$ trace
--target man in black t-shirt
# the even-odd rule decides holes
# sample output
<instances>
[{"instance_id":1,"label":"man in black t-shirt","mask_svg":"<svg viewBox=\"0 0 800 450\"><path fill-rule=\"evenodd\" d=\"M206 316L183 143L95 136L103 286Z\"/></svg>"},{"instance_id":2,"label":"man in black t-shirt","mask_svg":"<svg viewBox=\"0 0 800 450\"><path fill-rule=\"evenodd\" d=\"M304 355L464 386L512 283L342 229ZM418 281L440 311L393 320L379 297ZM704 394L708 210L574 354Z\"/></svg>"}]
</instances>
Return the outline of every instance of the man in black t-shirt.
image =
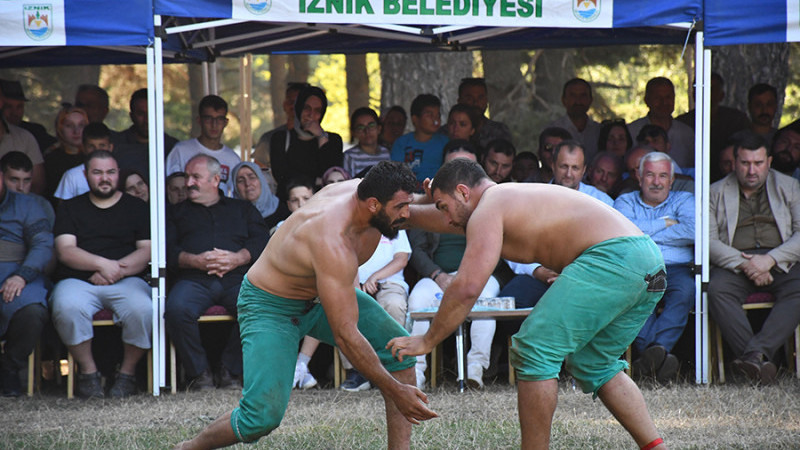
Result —
<instances>
[{"instance_id":1,"label":"man in black t-shirt","mask_svg":"<svg viewBox=\"0 0 800 450\"><path fill-rule=\"evenodd\" d=\"M135 366L151 346L152 308L150 286L141 276L145 270L150 259L150 230L147 205L143 201L117 190L119 176L117 163L110 152L99 150L88 155L85 166L90 192L63 202L59 207L54 228L55 242L59 265L54 276L57 282L51 296L53 322L61 338L80 367L78 395L85 398L103 398L104 394L92 352L92 317L101 310L108 309L113 312L115 322L122 327L124 354L119 373L109 395L116 398L126 397L136 393Z\"/></svg>"}]
</instances>

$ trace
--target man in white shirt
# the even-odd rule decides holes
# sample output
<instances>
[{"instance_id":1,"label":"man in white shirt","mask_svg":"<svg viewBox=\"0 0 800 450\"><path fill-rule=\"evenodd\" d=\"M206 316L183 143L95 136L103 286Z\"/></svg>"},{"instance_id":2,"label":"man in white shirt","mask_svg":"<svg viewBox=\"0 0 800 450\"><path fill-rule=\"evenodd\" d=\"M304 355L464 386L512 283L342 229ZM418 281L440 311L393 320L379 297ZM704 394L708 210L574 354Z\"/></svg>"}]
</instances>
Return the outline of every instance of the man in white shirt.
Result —
<instances>
[{"instance_id":1,"label":"man in white shirt","mask_svg":"<svg viewBox=\"0 0 800 450\"><path fill-rule=\"evenodd\" d=\"M227 113L228 106L224 99L215 95L208 95L202 99L199 105L199 115L197 119L200 125L200 137L179 142L168 155L166 167L167 175L176 172L182 171L190 159L194 156L201 153L216 158L221 165L220 188L226 196L230 196L232 185L229 181L231 170L242 160L236 153L222 142L223 132L228 123Z\"/></svg>"}]
</instances>

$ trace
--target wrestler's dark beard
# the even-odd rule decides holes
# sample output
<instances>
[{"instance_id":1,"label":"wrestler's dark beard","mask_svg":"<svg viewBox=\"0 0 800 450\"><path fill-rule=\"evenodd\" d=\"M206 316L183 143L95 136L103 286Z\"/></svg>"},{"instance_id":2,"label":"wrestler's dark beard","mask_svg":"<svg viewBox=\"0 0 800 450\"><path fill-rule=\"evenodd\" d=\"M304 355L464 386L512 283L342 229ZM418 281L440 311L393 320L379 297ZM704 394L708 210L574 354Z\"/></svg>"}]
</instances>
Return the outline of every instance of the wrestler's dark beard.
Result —
<instances>
[{"instance_id":1,"label":"wrestler's dark beard","mask_svg":"<svg viewBox=\"0 0 800 450\"><path fill-rule=\"evenodd\" d=\"M393 225L399 225L405 222L405 219L398 219L393 222L391 222L387 214L382 209L378 214L370 219L370 225L378 230L383 235L390 239L396 238L399 232L399 229L393 227Z\"/></svg>"},{"instance_id":2,"label":"wrestler's dark beard","mask_svg":"<svg viewBox=\"0 0 800 450\"><path fill-rule=\"evenodd\" d=\"M782 173L791 174L797 167L797 165L792 159L788 152L779 152L774 155L772 165L774 169Z\"/></svg>"}]
</instances>

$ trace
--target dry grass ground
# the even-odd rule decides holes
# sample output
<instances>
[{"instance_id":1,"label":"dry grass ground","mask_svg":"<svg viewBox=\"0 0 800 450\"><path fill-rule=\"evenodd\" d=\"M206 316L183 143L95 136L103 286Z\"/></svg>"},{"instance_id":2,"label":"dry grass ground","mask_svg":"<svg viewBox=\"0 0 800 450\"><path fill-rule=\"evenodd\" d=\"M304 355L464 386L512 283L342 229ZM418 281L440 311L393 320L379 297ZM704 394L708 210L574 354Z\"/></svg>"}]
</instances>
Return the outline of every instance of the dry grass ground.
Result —
<instances>
[{"instance_id":1,"label":"dry grass ground","mask_svg":"<svg viewBox=\"0 0 800 450\"><path fill-rule=\"evenodd\" d=\"M144 449L165 448L194 434L216 417L237 404L238 393L219 391L210 393L185 393L155 397L143 395L124 401L93 401L67 400L61 395L40 395L32 398L0 399L0 449ZM667 387L645 384L643 391L652 415L665 440L673 449L800 449L800 380L785 375L776 386L756 387L741 383L707 387L684 383ZM377 449L385 447L385 438L382 396L375 390L353 394L327 389L295 392L281 427L254 446L238 446L244 448L309 449ZM412 448L418 449L495 449L518 448L519 440L516 406L516 389L498 382L479 392L458 393L451 383L430 393L431 405L441 417L414 428ZM552 449L634 449L635 444L599 401L562 384L553 428Z\"/></svg>"}]
</instances>

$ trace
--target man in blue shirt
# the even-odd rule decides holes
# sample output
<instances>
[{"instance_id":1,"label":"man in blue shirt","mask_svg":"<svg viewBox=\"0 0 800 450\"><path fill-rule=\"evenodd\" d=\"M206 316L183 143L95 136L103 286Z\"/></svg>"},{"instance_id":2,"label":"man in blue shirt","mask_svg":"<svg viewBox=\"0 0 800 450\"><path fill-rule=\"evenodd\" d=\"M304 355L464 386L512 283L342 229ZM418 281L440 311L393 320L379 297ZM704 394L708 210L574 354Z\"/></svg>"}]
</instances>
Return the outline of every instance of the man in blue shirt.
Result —
<instances>
[{"instance_id":1,"label":"man in blue shirt","mask_svg":"<svg viewBox=\"0 0 800 450\"><path fill-rule=\"evenodd\" d=\"M659 306L649 317L633 344L639 355L632 365L637 373L643 376L655 375L658 381L666 382L676 376L679 366L678 359L670 352L682 333L692 306L695 294L694 277L691 266L695 231L694 196L690 193L682 191L670 191L674 178L674 164L669 155L659 152L651 152L642 157L637 174L641 186L640 190L621 195L614 203L614 207L652 238L661 251L666 265L667 287Z\"/></svg>"},{"instance_id":2,"label":"man in blue shirt","mask_svg":"<svg viewBox=\"0 0 800 450\"><path fill-rule=\"evenodd\" d=\"M410 110L412 123L414 127L414 132L405 134L397 139L394 143L391 150L391 160L407 163L420 183L427 178L433 178L442 163L442 153L444 146L448 141L447 137L439 132L441 121L440 109L441 105L439 98L431 94L420 94L412 102Z\"/></svg>"},{"instance_id":3,"label":"man in blue shirt","mask_svg":"<svg viewBox=\"0 0 800 450\"><path fill-rule=\"evenodd\" d=\"M591 196L613 207L613 199L605 193L594 187L586 184L581 181L585 175L586 169L586 164L584 147L576 141L572 140L565 140L556 145L553 151L553 178L552 183L573 189Z\"/></svg>"}]
</instances>

